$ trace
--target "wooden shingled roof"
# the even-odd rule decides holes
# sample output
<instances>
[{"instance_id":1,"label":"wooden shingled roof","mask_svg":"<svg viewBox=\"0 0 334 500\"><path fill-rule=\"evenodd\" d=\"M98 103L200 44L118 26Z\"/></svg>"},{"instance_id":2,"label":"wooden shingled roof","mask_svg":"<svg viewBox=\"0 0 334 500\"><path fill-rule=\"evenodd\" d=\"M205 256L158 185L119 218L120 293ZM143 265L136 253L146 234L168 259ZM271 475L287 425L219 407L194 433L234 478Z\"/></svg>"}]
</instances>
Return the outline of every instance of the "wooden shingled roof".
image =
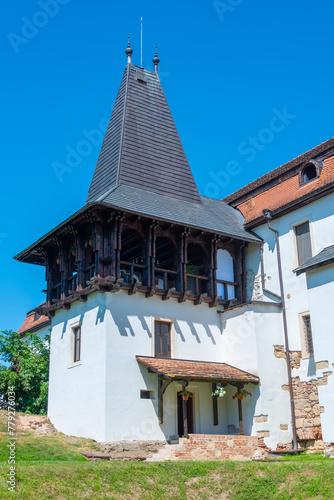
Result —
<instances>
[{"instance_id":1,"label":"wooden shingled roof","mask_svg":"<svg viewBox=\"0 0 334 500\"><path fill-rule=\"evenodd\" d=\"M150 370L173 380L186 379L204 381L236 382L251 383L259 384L259 378L254 375L236 368L225 363L221 363L200 361L172 359L154 357L136 356L137 361L139 362Z\"/></svg>"},{"instance_id":2,"label":"wooden shingled roof","mask_svg":"<svg viewBox=\"0 0 334 500\"><path fill-rule=\"evenodd\" d=\"M200 204L201 200L170 110L157 73L153 72L128 64L125 70L98 160L87 198L87 203L99 201L108 194L111 189L119 185L131 186L162 195L186 201Z\"/></svg>"}]
</instances>

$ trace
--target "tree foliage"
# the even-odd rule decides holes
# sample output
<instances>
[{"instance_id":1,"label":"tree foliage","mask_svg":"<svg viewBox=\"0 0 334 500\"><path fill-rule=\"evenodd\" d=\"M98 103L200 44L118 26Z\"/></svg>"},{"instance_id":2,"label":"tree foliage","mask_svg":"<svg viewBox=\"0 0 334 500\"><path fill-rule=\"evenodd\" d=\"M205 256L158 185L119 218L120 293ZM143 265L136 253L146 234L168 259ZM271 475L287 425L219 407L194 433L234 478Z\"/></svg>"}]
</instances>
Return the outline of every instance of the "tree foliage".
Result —
<instances>
[{"instance_id":1,"label":"tree foliage","mask_svg":"<svg viewBox=\"0 0 334 500\"><path fill-rule=\"evenodd\" d=\"M18 333L10 331L3 331L0 335L0 359L4 361L7 365L0 365L0 402L5 408L7 405L7 399L10 387L14 387L15 393L16 410L38 414L46 414L47 407L49 367L50 343L50 335L46 335L44 339L40 339L36 334L27 334L23 339Z\"/></svg>"}]
</instances>

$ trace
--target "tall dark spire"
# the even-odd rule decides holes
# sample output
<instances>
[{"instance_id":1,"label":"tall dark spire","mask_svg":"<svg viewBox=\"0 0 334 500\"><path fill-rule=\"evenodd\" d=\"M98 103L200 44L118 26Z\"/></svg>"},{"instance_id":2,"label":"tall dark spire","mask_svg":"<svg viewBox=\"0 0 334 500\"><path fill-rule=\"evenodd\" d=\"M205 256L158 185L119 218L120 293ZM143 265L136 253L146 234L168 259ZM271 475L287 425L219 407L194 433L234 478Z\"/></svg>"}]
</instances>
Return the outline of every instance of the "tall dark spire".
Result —
<instances>
[{"instance_id":1,"label":"tall dark spire","mask_svg":"<svg viewBox=\"0 0 334 500\"><path fill-rule=\"evenodd\" d=\"M153 58L153 62L155 70L155 73L158 73L158 65L160 61L160 59L158 57L157 49L157 45L156 43L156 48L155 57Z\"/></svg>"},{"instance_id":2,"label":"tall dark spire","mask_svg":"<svg viewBox=\"0 0 334 500\"><path fill-rule=\"evenodd\" d=\"M128 58L128 64L131 64L131 57L133 53L133 51L131 47L130 46L130 35L128 35L128 44L126 49L125 52Z\"/></svg>"},{"instance_id":3,"label":"tall dark spire","mask_svg":"<svg viewBox=\"0 0 334 500\"><path fill-rule=\"evenodd\" d=\"M125 70L102 146L88 194L87 203L105 200L110 192L122 186L129 186L143 190L149 193L155 193L172 198L195 203L202 203L178 134L177 130L157 73L143 69L132 64L128 64Z\"/></svg>"}]
</instances>

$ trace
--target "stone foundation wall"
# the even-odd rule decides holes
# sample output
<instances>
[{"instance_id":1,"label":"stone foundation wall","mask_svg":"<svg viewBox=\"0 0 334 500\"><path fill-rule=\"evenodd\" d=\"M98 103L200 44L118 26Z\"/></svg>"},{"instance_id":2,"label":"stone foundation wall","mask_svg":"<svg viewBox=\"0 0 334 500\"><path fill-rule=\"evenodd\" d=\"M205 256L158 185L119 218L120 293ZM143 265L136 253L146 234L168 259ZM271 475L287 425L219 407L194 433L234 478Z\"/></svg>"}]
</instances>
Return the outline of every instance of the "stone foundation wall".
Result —
<instances>
[{"instance_id":1,"label":"stone foundation wall","mask_svg":"<svg viewBox=\"0 0 334 500\"><path fill-rule=\"evenodd\" d=\"M190 434L189 438L181 438L179 444L174 446L171 455L185 461L199 460L203 461L216 460L247 460L251 459L258 447L258 439L254 436L213 435L201 434Z\"/></svg>"},{"instance_id":2,"label":"stone foundation wall","mask_svg":"<svg viewBox=\"0 0 334 500\"><path fill-rule=\"evenodd\" d=\"M324 377L307 382L302 382L298 376L292 377L292 383L295 406L296 425L297 439L303 446L315 448L319 448L318 444L322 442L321 420L320 415L323 411L323 408L319 406L318 386L326 384L328 375L324 373ZM295 369L299 369L302 355L300 351L290 351L290 362L291 370ZM274 357L286 359L286 355L283 346L274 346ZM289 385L282 385L283 390L289 391Z\"/></svg>"},{"instance_id":3,"label":"stone foundation wall","mask_svg":"<svg viewBox=\"0 0 334 500\"><path fill-rule=\"evenodd\" d=\"M157 452L166 445L166 441L118 441L116 442L112 442L98 443L100 448L103 453L107 453L111 459L116 460L145 460L150 457Z\"/></svg>"}]
</instances>

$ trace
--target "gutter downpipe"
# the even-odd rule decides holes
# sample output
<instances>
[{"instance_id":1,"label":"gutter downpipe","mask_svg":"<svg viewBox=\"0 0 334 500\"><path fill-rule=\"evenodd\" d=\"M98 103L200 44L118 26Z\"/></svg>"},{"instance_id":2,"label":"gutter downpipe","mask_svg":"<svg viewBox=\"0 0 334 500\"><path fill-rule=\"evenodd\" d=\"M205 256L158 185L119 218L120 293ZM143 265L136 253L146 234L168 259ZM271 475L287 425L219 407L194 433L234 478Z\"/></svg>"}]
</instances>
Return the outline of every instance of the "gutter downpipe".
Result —
<instances>
[{"instance_id":1,"label":"gutter downpipe","mask_svg":"<svg viewBox=\"0 0 334 500\"><path fill-rule=\"evenodd\" d=\"M277 255L277 259L279 279L282 308L283 318L283 325L285 344L285 349L287 366L290 400L291 416L292 422L293 444L295 450L298 450L297 442L296 423L295 414L294 397L293 392L291 371L288 332L285 300L283 282L281 259L280 250L279 239L279 235L278 231L271 227L270 220L271 222L271 214L269 210L263 210L263 215L267 222L268 227L271 231L275 233L276 241ZM263 276L263 282L264 280L264 274Z\"/></svg>"}]
</instances>

